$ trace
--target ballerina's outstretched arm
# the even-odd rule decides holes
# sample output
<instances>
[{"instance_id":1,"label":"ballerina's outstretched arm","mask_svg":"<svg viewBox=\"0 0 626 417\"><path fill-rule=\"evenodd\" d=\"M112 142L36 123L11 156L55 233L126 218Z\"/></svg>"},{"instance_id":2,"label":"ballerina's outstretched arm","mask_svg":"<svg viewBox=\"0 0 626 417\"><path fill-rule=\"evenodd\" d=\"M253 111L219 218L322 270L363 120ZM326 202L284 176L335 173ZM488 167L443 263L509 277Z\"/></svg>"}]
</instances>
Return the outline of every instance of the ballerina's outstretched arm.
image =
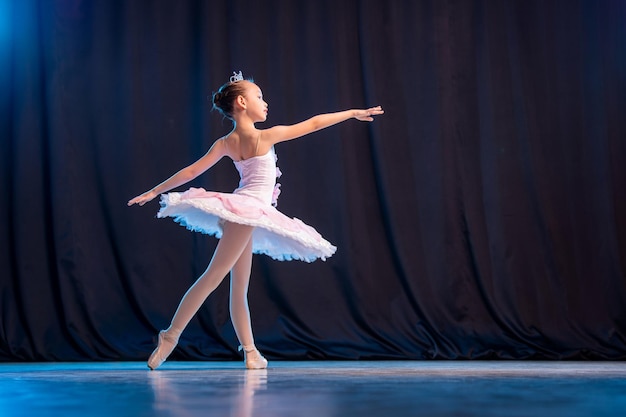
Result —
<instances>
[{"instance_id":1,"label":"ballerina's outstretched arm","mask_svg":"<svg viewBox=\"0 0 626 417\"><path fill-rule=\"evenodd\" d=\"M262 134L262 140L273 144L298 138L308 134L331 126L353 118L362 121L370 122L374 120L373 116L382 115L384 111L381 106L377 106L366 109L355 109L331 113L316 115L302 122L291 125L277 126L264 130Z\"/></svg>"},{"instance_id":2,"label":"ballerina's outstretched arm","mask_svg":"<svg viewBox=\"0 0 626 417\"><path fill-rule=\"evenodd\" d=\"M179 171L171 177L148 191L128 201L127 205L139 204L141 206L150 201L160 194L164 193L172 189L180 186L194 179L217 163L225 154L225 148L222 140L216 140L207 153L195 162Z\"/></svg>"}]
</instances>

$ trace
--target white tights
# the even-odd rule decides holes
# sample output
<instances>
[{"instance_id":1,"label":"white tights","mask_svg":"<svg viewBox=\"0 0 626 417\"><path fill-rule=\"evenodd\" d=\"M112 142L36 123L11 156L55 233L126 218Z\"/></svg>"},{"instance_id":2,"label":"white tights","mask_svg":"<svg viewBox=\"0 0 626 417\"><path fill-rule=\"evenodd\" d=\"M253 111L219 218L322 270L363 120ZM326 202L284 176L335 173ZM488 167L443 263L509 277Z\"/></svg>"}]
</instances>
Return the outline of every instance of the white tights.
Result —
<instances>
[{"instance_id":1,"label":"white tights","mask_svg":"<svg viewBox=\"0 0 626 417\"><path fill-rule=\"evenodd\" d=\"M252 252L251 239L253 227L226 222L223 228L223 234L218 244L210 264L205 271L188 290L182 299L169 327L166 331L167 338L173 341L177 341L179 336L207 298L218 286L230 270L231 275L230 292L230 313L235 331L241 345L246 346L254 346L247 295L252 262Z\"/></svg>"}]
</instances>

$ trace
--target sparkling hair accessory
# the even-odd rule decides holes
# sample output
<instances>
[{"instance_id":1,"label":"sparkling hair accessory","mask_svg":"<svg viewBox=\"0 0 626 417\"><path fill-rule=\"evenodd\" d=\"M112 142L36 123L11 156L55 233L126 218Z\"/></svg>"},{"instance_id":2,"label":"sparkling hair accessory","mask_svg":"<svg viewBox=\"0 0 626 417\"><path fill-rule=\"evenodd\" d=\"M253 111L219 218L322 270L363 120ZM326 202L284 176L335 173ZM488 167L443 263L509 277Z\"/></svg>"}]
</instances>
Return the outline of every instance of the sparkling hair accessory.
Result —
<instances>
[{"instance_id":1,"label":"sparkling hair accessory","mask_svg":"<svg viewBox=\"0 0 626 417\"><path fill-rule=\"evenodd\" d=\"M233 72L233 74L230 78L230 81L231 83L243 80L244 79L242 73L242 71L237 72Z\"/></svg>"}]
</instances>

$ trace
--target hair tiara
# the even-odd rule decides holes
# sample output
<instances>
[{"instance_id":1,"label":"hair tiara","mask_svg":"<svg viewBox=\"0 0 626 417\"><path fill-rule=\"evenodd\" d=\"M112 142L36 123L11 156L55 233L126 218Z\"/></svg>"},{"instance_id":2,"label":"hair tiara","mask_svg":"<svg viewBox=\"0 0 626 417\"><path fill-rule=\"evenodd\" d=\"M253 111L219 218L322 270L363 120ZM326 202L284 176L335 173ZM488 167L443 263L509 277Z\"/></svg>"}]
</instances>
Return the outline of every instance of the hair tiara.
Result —
<instances>
[{"instance_id":1,"label":"hair tiara","mask_svg":"<svg viewBox=\"0 0 626 417\"><path fill-rule=\"evenodd\" d=\"M233 83L238 81L242 81L244 79L242 73L242 71L237 72L233 72L233 74L230 78L230 82Z\"/></svg>"}]
</instances>

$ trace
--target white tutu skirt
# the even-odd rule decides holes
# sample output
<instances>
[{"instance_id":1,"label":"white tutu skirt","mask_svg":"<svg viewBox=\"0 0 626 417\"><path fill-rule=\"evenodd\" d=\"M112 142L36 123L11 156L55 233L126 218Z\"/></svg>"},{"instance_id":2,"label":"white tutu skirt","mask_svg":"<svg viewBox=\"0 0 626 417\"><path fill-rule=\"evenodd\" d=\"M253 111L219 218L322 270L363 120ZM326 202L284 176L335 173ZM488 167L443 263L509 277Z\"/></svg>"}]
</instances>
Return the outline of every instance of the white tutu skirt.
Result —
<instances>
[{"instance_id":1,"label":"white tutu skirt","mask_svg":"<svg viewBox=\"0 0 626 417\"><path fill-rule=\"evenodd\" d=\"M297 260L312 262L319 258L324 260L335 253L336 247L324 239L315 229L296 218L289 218L270 205L264 204L255 198L241 194L212 192L199 188L192 188L182 193L174 192L161 195L161 208L157 215L158 218L170 217L190 230L216 236L219 239L222 235L222 224L226 221L255 227L252 237L252 253L264 254L281 261Z\"/></svg>"}]
</instances>

